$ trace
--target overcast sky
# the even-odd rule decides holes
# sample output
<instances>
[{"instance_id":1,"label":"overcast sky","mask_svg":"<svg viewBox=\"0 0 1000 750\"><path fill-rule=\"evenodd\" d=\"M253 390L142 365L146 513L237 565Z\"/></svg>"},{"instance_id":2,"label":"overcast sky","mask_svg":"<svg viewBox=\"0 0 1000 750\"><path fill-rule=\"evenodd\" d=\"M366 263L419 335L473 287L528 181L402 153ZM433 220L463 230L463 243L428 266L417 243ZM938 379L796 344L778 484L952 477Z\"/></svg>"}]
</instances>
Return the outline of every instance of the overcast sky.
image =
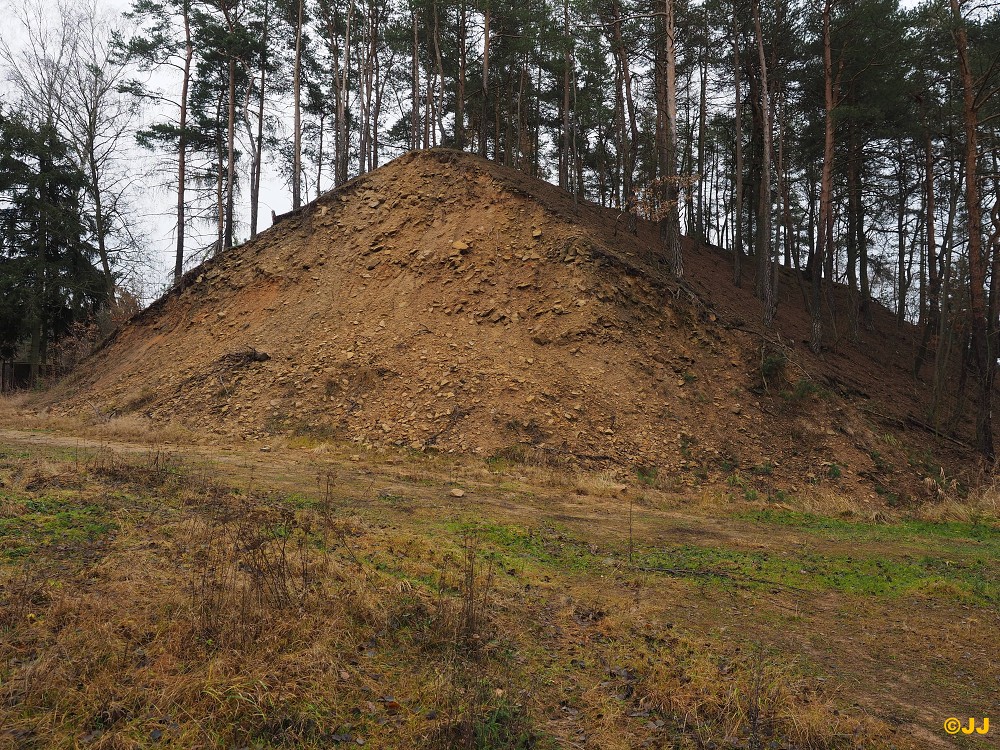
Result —
<instances>
[{"instance_id":1,"label":"overcast sky","mask_svg":"<svg viewBox=\"0 0 1000 750\"><path fill-rule=\"evenodd\" d=\"M131 172L138 182L132 201L137 217L137 227L148 252L150 263L142 292L147 302L160 295L170 281L174 262L175 242L176 191L174 186L165 184L176 174L176 155L155 154L139 147L130 139L122 147L123 167ZM276 164L268 164L265 156L265 172L262 179L259 230L270 227L272 210L279 214L291 209L290 191ZM4 23L1 42L16 49L25 43L25 34L16 19L23 16L26 3L22 0L0 0L0 10L8 20ZM244 192L243 200L237 199L237 208L240 213L237 240L245 240L249 232L248 184L243 180L241 186ZM146 125L177 115L173 110L148 107L141 114L139 125ZM148 79L149 86L174 94L179 88L178 82L173 81L167 72ZM93 0L99 10L117 15L127 10L131 4L122 0ZM4 73L0 78L0 100L10 97L10 86ZM55 3L38 0L53 8ZM195 245L195 236L190 244Z\"/></svg>"}]
</instances>

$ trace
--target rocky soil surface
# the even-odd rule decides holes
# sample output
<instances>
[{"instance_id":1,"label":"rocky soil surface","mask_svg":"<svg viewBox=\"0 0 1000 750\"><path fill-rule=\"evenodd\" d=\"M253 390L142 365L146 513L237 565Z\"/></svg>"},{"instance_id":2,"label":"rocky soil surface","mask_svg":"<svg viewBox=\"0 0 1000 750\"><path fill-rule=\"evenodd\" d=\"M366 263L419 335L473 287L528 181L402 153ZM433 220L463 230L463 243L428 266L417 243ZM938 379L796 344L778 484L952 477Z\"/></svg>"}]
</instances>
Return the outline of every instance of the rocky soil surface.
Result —
<instances>
[{"instance_id":1,"label":"rocky soil surface","mask_svg":"<svg viewBox=\"0 0 1000 750\"><path fill-rule=\"evenodd\" d=\"M551 185L466 154L436 150L409 154L322 197L256 238L188 272L182 285L135 318L118 336L45 397L55 411L103 415L142 414L156 421L177 420L196 430L264 440L283 435L406 446L415 450L463 451L515 460L577 461L621 467L678 487L748 476L762 492L796 491L800 485L835 481L894 501L921 490L943 462L958 460L964 449L921 428L928 390L909 376L916 329L897 330L892 315L878 307L872 329L844 335L819 357L810 354L801 278L790 272L779 273L779 315L774 329L763 331L751 281L733 286L730 259L722 250L687 244L685 281L678 282L666 271L654 226L643 221L633 236L616 212L579 201ZM837 326L849 328L846 312Z\"/></svg>"}]
</instances>

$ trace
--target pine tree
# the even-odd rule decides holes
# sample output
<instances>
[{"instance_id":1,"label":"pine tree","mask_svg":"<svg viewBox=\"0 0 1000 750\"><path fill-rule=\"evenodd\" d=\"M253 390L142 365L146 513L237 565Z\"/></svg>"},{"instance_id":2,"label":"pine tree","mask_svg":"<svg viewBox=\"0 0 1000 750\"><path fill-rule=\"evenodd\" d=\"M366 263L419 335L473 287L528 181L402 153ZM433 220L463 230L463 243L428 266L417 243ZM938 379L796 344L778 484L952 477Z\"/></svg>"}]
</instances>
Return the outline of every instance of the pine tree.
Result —
<instances>
[{"instance_id":1,"label":"pine tree","mask_svg":"<svg viewBox=\"0 0 1000 750\"><path fill-rule=\"evenodd\" d=\"M93 218L84 213L81 199L87 184L86 176L73 163L69 145L60 139L52 122L32 125L22 116L0 113L0 289L4 303L0 307L0 349L8 354L26 344L32 384L37 380L49 344L74 322L85 318L107 300L108 289L95 262L98 253L92 241L94 228Z\"/></svg>"},{"instance_id":2,"label":"pine tree","mask_svg":"<svg viewBox=\"0 0 1000 750\"><path fill-rule=\"evenodd\" d=\"M126 54L136 60L141 70L154 71L163 68L173 68L181 73L180 89L175 99L160 92L150 90L139 80L132 81L128 90L138 99L170 102L178 111L177 120L168 119L153 123L137 134L137 141L151 150L166 147L175 152L177 165L175 245L173 276L173 284L179 283L182 276L186 254L186 231L189 220L187 209L188 157L191 134L189 125L190 89L194 59L194 46L192 24L192 0L135 0L131 10L125 15L141 26L139 34L121 41Z\"/></svg>"}]
</instances>

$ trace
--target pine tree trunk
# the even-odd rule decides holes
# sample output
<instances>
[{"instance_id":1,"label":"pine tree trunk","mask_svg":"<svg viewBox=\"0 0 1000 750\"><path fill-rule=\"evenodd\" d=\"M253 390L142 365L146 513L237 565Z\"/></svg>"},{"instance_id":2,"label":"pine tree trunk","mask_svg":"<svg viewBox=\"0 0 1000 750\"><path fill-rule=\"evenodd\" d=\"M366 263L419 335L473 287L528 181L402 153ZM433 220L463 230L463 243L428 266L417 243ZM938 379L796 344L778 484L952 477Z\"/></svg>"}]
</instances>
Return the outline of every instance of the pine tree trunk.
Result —
<instances>
[{"instance_id":1,"label":"pine tree trunk","mask_svg":"<svg viewBox=\"0 0 1000 750\"><path fill-rule=\"evenodd\" d=\"M441 145L445 143L447 138L444 122L444 102L445 76L441 49L440 28L437 1L433 2L433 31L435 58L438 78L436 104L436 118Z\"/></svg>"},{"instance_id":2,"label":"pine tree trunk","mask_svg":"<svg viewBox=\"0 0 1000 750\"><path fill-rule=\"evenodd\" d=\"M698 164L697 169L698 174L697 201L695 215L695 234L699 241L705 242L706 238L705 215L705 183L704 178L706 155L707 92L708 65L707 52L707 45L702 47L700 67L700 87L698 125L697 160Z\"/></svg>"},{"instance_id":3,"label":"pine tree trunk","mask_svg":"<svg viewBox=\"0 0 1000 750\"><path fill-rule=\"evenodd\" d=\"M250 182L250 239L256 238L258 231L260 194L262 170L264 119L264 111L266 99L266 79L268 56L268 40L270 29L270 2L265 2L263 14L259 86L257 105L257 121L256 136L252 139L253 149Z\"/></svg>"},{"instance_id":4,"label":"pine tree trunk","mask_svg":"<svg viewBox=\"0 0 1000 750\"><path fill-rule=\"evenodd\" d=\"M621 9L617 0L612 4L615 51L620 66L624 92L624 100L628 118L629 134L623 164L623 194L622 199L630 216L630 223L634 218L635 200L633 183L640 139L633 93L632 76L628 57L621 31Z\"/></svg>"},{"instance_id":5,"label":"pine tree trunk","mask_svg":"<svg viewBox=\"0 0 1000 750\"><path fill-rule=\"evenodd\" d=\"M952 292L954 233L964 171L963 163L959 160L957 176L955 159L949 159L950 172L948 183L949 187L948 210L941 246L941 303L939 317L939 324L936 334L939 340L934 353L934 366L931 402L928 409L928 421L935 426L939 424L939 413L946 388L952 384L949 375L952 361L951 355L956 343L956 334L952 321L954 311L951 302Z\"/></svg>"},{"instance_id":6,"label":"pine tree trunk","mask_svg":"<svg viewBox=\"0 0 1000 750\"><path fill-rule=\"evenodd\" d=\"M466 80L467 54L467 9L465 1L461 0L459 10L458 39L459 65L457 85L455 120L455 147L460 150L464 150L466 146L465 121L465 115L464 111Z\"/></svg>"},{"instance_id":7,"label":"pine tree trunk","mask_svg":"<svg viewBox=\"0 0 1000 750\"><path fill-rule=\"evenodd\" d=\"M741 286L743 247L742 219L744 163L743 149L742 118L741 67L739 49L739 29L734 3L732 48L733 52L734 110L735 114L734 131L735 153L734 215L733 222L733 263L734 283L737 287Z\"/></svg>"},{"instance_id":8,"label":"pine tree trunk","mask_svg":"<svg viewBox=\"0 0 1000 750\"><path fill-rule=\"evenodd\" d=\"M957 26L953 33L956 45L963 93L963 119L965 134L965 190L967 215L972 353L979 386L976 425L976 444L981 453L991 462L995 458L992 429L992 399L997 357L990 350L985 296L986 270L983 255L981 210L977 177L977 162L978 152L977 137L978 115L973 75L968 54L967 33L958 0L951 0L951 7Z\"/></svg>"},{"instance_id":9,"label":"pine tree trunk","mask_svg":"<svg viewBox=\"0 0 1000 750\"><path fill-rule=\"evenodd\" d=\"M934 158L931 135L928 130L925 134L925 207L927 290L927 310L924 329L914 367L914 376L918 377L926 359L928 347L932 336L937 332L940 313L940 304L939 297L941 282L936 254L936 246Z\"/></svg>"},{"instance_id":10,"label":"pine tree trunk","mask_svg":"<svg viewBox=\"0 0 1000 750\"><path fill-rule=\"evenodd\" d=\"M767 67L760 16L759 0L753 0L753 11L760 71L760 116L763 142L760 180L758 194L757 239L756 243L757 265L757 291L763 306L763 324L769 328L773 323L775 310L771 226L771 180L772 138Z\"/></svg>"},{"instance_id":11,"label":"pine tree trunk","mask_svg":"<svg viewBox=\"0 0 1000 750\"><path fill-rule=\"evenodd\" d=\"M380 160L380 122L383 103L384 88L385 84L381 75L381 65L377 56L375 62L375 98L373 110L372 148L371 155L372 160L371 169L379 168Z\"/></svg>"},{"instance_id":12,"label":"pine tree trunk","mask_svg":"<svg viewBox=\"0 0 1000 750\"><path fill-rule=\"evenodd\" d=\"M561 106L561 142L559 160L559 186L565 190L569 190L569 181L571 152L570 145L570 81L571 73L570 36L568 0L563 0L563 43L565 47L563 55L563 94Z\"/></svg>"},{"instance_id":13,"label":"pine tree trunk","mask_svg":"<svg viewBox=\"0 0 1000 750\"><path fill-rule=\"evenodd\" d=\"M822 277L828 241L832 232L832 207L834 143L834 127L833 114L835 106L831 40L831 0L825 0L823 12L824 97L825 106L823 163L820 186L819 213L816 250L811 270L811 328L810 347L814 353L819 353L822 346Z\"/></svg>"},{"instance_id":14,"label":"pine tree trunk","mask_svg":"<svg viewBox=\"0 0 1000 750\"><path fill-rule=\"evenodd\" d=\"M335 121L334 126L334 187L342 184L343 163L346 157L347 148L346 137L346 117L347 109L343 82L345 77L343 71L346 61L342 65L341 56L341 46L339 40L339 32L336 15L331 16L328 12L326 18L327 33L331 50L332 62L332 82L334 90ZM348 48L345 43L345 58L350 55Z\"/></svg>"},{"instance_id":15,"label":"pine tree trunk","mask_svg":"<svg viewBox=\"0 0 1000 750\"><path fill-rule=\"evenodd\" d=\"M227 139L226 203L225 208L225 231L223 249L230 249L234 243L234 197L235 175L235 147L236 107L235 102L236 92L235 88L236 66L236 59L230 56L228 66Z\"/></svg>"},{"instance_id":16,"label":"pine tree trunk","mask_svg":"<svg viewBox=\"0 0 1000 750\"><path fill-rule=\"evenodd\" d=\"M860 210L859 180L858 173L854 123L852 119L848 124L847 183L848 210L847 215L847 246L846 269L848 281L849 311L849 322L853 339L858 340L858 320L860 308L858 289L857 267L859 251L858 244L858 217Z\"/></svg>"},{"instance_id":17,"label":"pine tree trunk","mask_svg":"<svg viewBox=\"0 0 1000 750\"><path fill-rule=\"evenodd\" d=\"M322 187L324 156L325 113L324 111L319 114L318 131L318 142L316 184L316 200L322 195Z\"/></svg>"},{"instance_id":18,"label":"pine tree trunk","mask_svg":"<svg viewBox=\"0 0 1000 750\"><path fill-rule=\"evenodd\" d=\"M897 143L898 156L897 171L897 190L899 197L897 208L897 301L896 320L897 328L901 328L905 319L908 285L905 274L906 251L905 232L905 217L909 196L908 185L905 172L906 168L902 138Z\"/></svg>"},{"instance_id":19,"label":"pine tree trunk","mask_svg":"<svg viewBox=\"0 0 1000 750\"><path fill-rule=\"evenodd\" d=\"M482 83L482 93L479 136L479 155L485 158L487 154L487 132L486 128L489 90L489 72L491 37L490 32L491 10L487 8L484 12L484 41Z\"/></svg>"},{"instance_id":20,"label":"pine tree trunk","mask_svg":"<svg viewBox=\"0 0 1000 750\"><path fill-rule=\"evenodd\" d=\"M44 327L46 259L48 254L47 240L49 231L47 213L44 209L38 219L36 230L36 256L34 260L34 276L32 280L32 289L29 326L30 326L29 356L29 386L34 387L39 378L43 347ZM40 175L45 175L51 171L51 164L43 151L37 155ZM49 196L39 196L44 203Z\"/></svg>"},{"instance_id":21,"label":"pine tree trunk","mask_svg":"<svg viewBox=\"0 0 1000 750\"><path fill-rule=\"evenodd\" d=\"M216 128L215 148L216 165L216 211L217 215L216 238L213 250L213 255L218 254L223 246L226 228L225 221L226 208L225 189L225 161L226 145L220 130ZM224 103L220 92L220 97L216 104L216 121L221 122Z\"/></svg>"},{"instance_id":22,"label":"pine tree trunk","mask_svg":"<svg viewBox=\"0 0 1000 750\"><path fill-rule=\"evenodd\" d=\"M179 283L183 274L186 218L185 214L186 202L185 196L186 178L187 126L188 97L193 49L190 22L190 0L185 0L183 7L183 21L185 37L185 55L183 67L179 120L178 155L178 177L176 213L177 217L175 261L173 279L175 285Z\"/></svg>"},{"instance_id":23,"label":"pine tree trunk","mask_svg":"<svg viewBox=\"0 0 1000 750\"><path fill-rule=\"evenodd\" d=\"M676 55L675 36L674 0L664 0L663 29L664 47L662 51L662 89L658 121L662 121L660 142L662 190L663 199L661 208L662 216L659 223L660 240L669 259L671 271L677 280L684 277L683 258L680 236L679 205L679 190L676 153L677 147Z\"/></svg>"},{"instance_id":24,"label":"pine tree trunk","mask_svg":"<svg viewBox=\"0 0 1000 750\"><path fill-rule=\"evenodd\" d=\"M412 29L413 33L411 55L411 112L410 135L410 148L414 150L419 149L419 109L420 105L419 90L418 40L418 23L415 9L411 11L412 19Z\"/></svg>"},{"instance_id":25,"label":"pine tree trunk","mask_svg":"<svg viewBox=\"0 0 1000 750\"><path fill-rule=\"evenodd\" d=\"M339 70L339 77L338 90L339 95L338 140L339 144L337 158L336 184L340 185L347 182L349 174L350 143L350 134L348 128L348 114L350 110L351 50L351 41L353 29L353 17L354 5L348 3L344 37L344 65Z\"/></svg>"},{"instance_id":26,"label":"pine tree trunk","mask_svg":"<svg viewBox=\"0 0 1000 750\"><path fill-rule=\"evenodd\" d=\"M302 37L303 15L303 7L305 0L298 0L294 56L293 87L294 110L293 137L292 197L292 210L298 210L301 206L301 174L302 166L301 157L302 153L301 92Z\"/></svg>"}]
</instances>

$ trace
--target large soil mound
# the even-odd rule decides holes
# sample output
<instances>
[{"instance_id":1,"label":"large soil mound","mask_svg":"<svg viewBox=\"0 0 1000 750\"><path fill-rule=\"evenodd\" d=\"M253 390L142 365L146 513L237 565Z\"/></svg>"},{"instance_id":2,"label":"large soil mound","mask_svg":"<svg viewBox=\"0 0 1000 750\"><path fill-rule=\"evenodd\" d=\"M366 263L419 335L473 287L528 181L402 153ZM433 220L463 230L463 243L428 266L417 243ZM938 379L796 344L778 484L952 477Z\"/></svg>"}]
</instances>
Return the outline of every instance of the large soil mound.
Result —
<instances>
[{"instance_id":1,"label":"large soil mound","mask_svg":"<svg viewBox=\"0 0 1000 750\"><path fill-rule=\"evenodd\" d=\"M551 185L467 154L439 150L409 154L289 215L259 238L206 263L185 276L184 284L146 310L51 394L60 410L147 415L156 420L179 419L192 428L257 438L284 433L491 455L607 462L684 484L752 475L757 482L794 489L796 482L850 481L894 498L900 487L920 487L942 459L954 467L964 451L921 428L926 392L909 375L915 331L897 329L887 310L875 309L874 328L843 339L819 358L807 352L808 324L798 278L787 272L779 278L779 315L774 329L763 334L750 283L733 286L728 255L711 248L687 246L685 283L674 282L661 260L655 227L641 222L637 236L627 233L616 212L581 203Z\"/></svg>"}]
</instances>

